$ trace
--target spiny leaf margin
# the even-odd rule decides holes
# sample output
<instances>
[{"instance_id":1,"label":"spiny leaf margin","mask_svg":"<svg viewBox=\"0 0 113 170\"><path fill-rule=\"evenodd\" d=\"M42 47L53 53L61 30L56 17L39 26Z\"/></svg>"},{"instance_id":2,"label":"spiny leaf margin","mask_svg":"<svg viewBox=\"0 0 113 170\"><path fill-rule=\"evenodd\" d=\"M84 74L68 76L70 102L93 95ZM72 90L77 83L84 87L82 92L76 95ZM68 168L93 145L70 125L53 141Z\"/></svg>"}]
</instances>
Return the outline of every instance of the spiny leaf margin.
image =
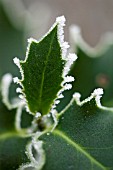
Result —
<instances>
[{"instance_id":1,"label":"spiny leaf margin","mask_svg":"<svg viewBox=\"0 0 113 170\"><path fill-rule=\"evenodd\" d=\"M73 63L77 58L77 56L76 55L72 53L67 56L67 48L69 48L69 46L67 42L64 42L64 33L63 28L65 25L65 17L63 16L60 17L56 18L56 21L49 31L42 39L38 41L34 39L30 38L28 41L29 43L27 48L26 57L24 61L23 60L22 63L25 63L27 60L29 53L30 47L33 42L38 43L39 43L56 27L54 26L58 26L57 35L58 41L61 49L61 53L62 61L64 61L65 65L63 70L62 77L63 81L62 81L60 86L61 88L57 93L55 98L50 106L49 112L53 114L53 116L56 112L55 107L61 101L57 100L63 97L62 93L64 90L68 90L73 86L70 84L66 84L75 80L74 79L74 78L70 76L67 76L68 72L69 72L70 68ZM23 80L19 80L16 76L14 79L14 82L20 84L22 88L17 88L17 92L23 94L19 96L26 104L26 108L28 112L34 115L35 113L37 117L41 116L42 113L39 113L39 110L36 111L36 113L32 112L32 111L29 106L29 102L26 97L26 95L23 91L24 88L22 82L24 79L24 73L23 71L20 62L21 64L21 61L17 58L14 58L14 62L19 68L21 73L22 79Z\"/></svg>"},{"instance_id":2,"label":"spiny leaf margin","mask_svg":"<svg viewBox=\"0 0 113 170\"><path fill-rule=\"evenodd\" d=\"M103 94L103 89L101 88L97 88L99 89L95 89L91 96L82 101L80 101L80 96L82 96L78 93L76 93L74 94L72 99L68 106L58 115L59 119L59 121L58 126L54 129L52 133L50 132L52 131L45 132L45 135L41 135L39 138L39 140L43 140L44 142L44 149L45 149L47 153L45 154L48 154L48 150L50 152L52 148L53 145L54 147L54 153L52 150L52 154L54 154L55 150L55 148L57 149L58 144L61 148L61 144L57 142L60 142L60 137L63 142L64 139L64 145L66 148L70 148L71 146L69 145L72 145L78 151L83 154L83 156L93 164L92 166L94 169L98 169L107 170L109 165L106 166L106 163L104 166L103 162L99 160L97 155L97 157L94 156L95 154L90 153L89 150L86 150L87 146L87 144L85 145L80 144L82 143L78 143L79 139L78 141L76 137L76 132L80 134L79 129L74 131L74 129L73 129L76 125L76 124L70 128L71 126L72 120L77 119L76 117L73 117L73 119L71 115L71 121L70 123L67 123L67 117L70 117L71 111L72 111L71 109L70 112L68 110L66 118L65 115L66 111L75 103L76 106L79 106L79 109L82 109L82 105L83 106L87 104L90 106L92 103L94 107L95 108L99 108L97 109L101 110L101 114L104 114L103 111L105 111L106 115L103 120L105 120L105 119L108 114L106 113L109 113L112 117L113 119L112 113L113 115L113 108L110 108L102 106L100 100ZM47 168L45 163L44 169L48 169L48 164L50 164L51 163L47 162ZM73 136L70 136L69 134L69 129L71 129L73 131L71 135ZM90 126L93 122L91 117L90 122ZM75 169L73 166L76 163L72 163L71 161L73 169ZM70 161L68 165L68 160L66 164L66 166L70 165ZM54 165L55 166L57 164L52 164L53 167L52 168L55 169ZM59 151L54 155L56 155L60 153L60 148ZM67 131L66 128L66 123L68 124L67 127ZM56 141L56 144L57 145L52 144ZM58 159L58 157L54 157L54 159ZM62 165L58 164L58 166L62 167ZM65 126L64 123L62 124L63 120L65 122ZM109 156L109 149L107 153ZM48 160L49 158L50 157L45 158ZM83 167L80 166L82 170ZM64 169L62 168L60 168L60 170ZM81 136L81 140L82 140L82 136L80 135ZM76 160L75 158L75 162L77 163ZM98 117L98 113L97 111L97 115ZM53 158L50 156L51 157L50 160ZM74 162L74 158L73 156L73 160ZM86 111L88 109L87 107ZM76 112L75 116L77 114ZM88 120L90 118L89 116ZM91 132L93 130L92 128ZM110 135L112 133L111 131ZM74 137L74 135L75 136L75 140ZM48 144L51 143L51 145ZM68 154L66 150L66 153ZM65 160L64 158L63 162ZM83 112L85 111L84 109ZM79 119L80 117L77 118ZM85 116L84 118L86 119ZM81 161L83 162L82 159ZM90 112L90 108L89 109ZM88 123L87 121L86 123ZM93 127L92 125L91 127ZM55 137L56 135L56 139ZM47 145L46 143L47 141ZM74 108L75 110L75 107ZM74 112L73 113L74 115ZM107 126L106 127L107 129ZM98 135L98 132L97 133ZM75 135L74 134L75 132ZM71 156L70 157L71 159ZM60 157L59 158L60 160ZM111 159L112 161L112 158ZM49 167L50 169L50 166Z\"/></svg>"},{"instance_id":3,"label":"spiny leaf margin","mask_svg":"<svg viewBox=\"0 0 113 170\"><path fill-rule=\"evenodd\" d=\"M24 104L21 102L17 100L14 101L14 103L10 103L9 98L9 88L11 84L12 80L12 75L8 73L2 77L0 89L3 104L4 104L9 112L9 114L12 110L16 109L15 110L14 122L12 122L14 125L13 129L9 129L8 127L8 132L1 133L0 140L0 142L4 141L5 146L7 142L13 139L14 141L14 145L17 141L18 142L16 138L17 138L24 141L26 140L26 144L24 149L24 153L25 155L29 162L25 163L24 161L22 164L23 165L17 165L19 166L18 170L23 170L27 168L32 168L37 170L41 170L45 162L45 155L44 151L42 147L43 142L42 141L38 141L38 142L34 139L36 138L38 133L40 134L40 132L38 132L34 135L33 131L32 126L28 127L29 128L24 129L21 127L21 123L22 109L24 108ZM33 148L35 151L35 156L33 153ZM2 163L4 159L1 156ZM23 152L23 150L19 151L22 152ZM13 111L12 113L10 114L13 114ZM2 152L1 155L3 154ZM2 168L1 165L0 167ZM14 164L13 166L15 166Z\"/></svg>"}]
</instances>

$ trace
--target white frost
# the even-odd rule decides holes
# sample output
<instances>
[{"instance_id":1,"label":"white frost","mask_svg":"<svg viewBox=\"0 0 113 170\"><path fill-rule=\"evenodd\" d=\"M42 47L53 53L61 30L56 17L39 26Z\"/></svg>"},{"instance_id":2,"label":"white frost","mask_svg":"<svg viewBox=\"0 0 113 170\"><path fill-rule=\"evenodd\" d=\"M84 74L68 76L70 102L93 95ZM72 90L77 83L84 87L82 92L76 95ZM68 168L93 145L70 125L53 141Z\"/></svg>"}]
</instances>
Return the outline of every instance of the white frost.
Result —
<instances>
[{"instance_id":1,"label":"white frost","mask_svg":"<svg viewBox=\"0 0 113 170\"><path fill-rule=\"evenodd\" d=\"M91 95L89 97L82 101L80 101L81 95L81 94L77 92L73 94L73 98L70 102L64 109L64 111L63 109L59 115L60 115L60 116L64 114L67 109L71 106L74 100L75 100L77 105L80 106L82 106L88 102L89 102L93 99L94 99L98 108L108 111L112 111L113 113L113 107L109 107L111 108L103 106L102 107L100 100L103 94L103 89L101 88L97 88L99 89L95 89Z\"/></svg>"},{"instance_id":2,"label":"white frost","mask_svg":"<svg viewBox=\"0 0 113 170\"><path fill-rule=\"evenodd\" d=\"M72 63L78 58L76 54L74 53L69 53L68 57L70 61L71 59Z\"/></svg>"},{"instance_id":3,"label":"white frost","mask_svg":"<svg viewBox=\"0 0 113 170\"><path fill-rule=\"evenodd\" d=\"M13 79L14 83L17 83L18 85L19 81L18 77L14 77Z\"/></svg>"},{"instance_id":4,"label":"white frost","mask_svg":"<svg viewBox=\"0 0 113 170\"><path fill-rule=\"evenodd\" d=\"M14 62L18 67L19 69L20 67L20 61L16 56L13 60Z\"/></svg>"},{"instance_id":5,"label":"white frost","mask_svg":"<svg viewBox=\"0 0 113 170\"><path fill-rule=\"evenodd\" d=\"M67 41L66 43L64 40L64 31L63 27L65 26L65 22L66 20L64 16L62 16L57 18L56 17L56 22L58 25L58 38L60 45L60 46L62 50L62 59L66 62L64 68L62 76L63 78L63 82L61 84L62 89L57 93L57 98L59 99L65 97L62 94L62 93L64 90L68 90L72 88L72 85L67 83L74 81L74 77L70 76L67 76L67 75L70 70L71 66L76 59L77 59L77 55L73 53L70 53L67 57L67 49L70 47ZM57 103L58 104L57 102L56 104L56 98L55 100L51 110L51 112L52 114L55 109Z\"/></svg>"},{"instance_id":6,"label":"white frost","mask_svg":"<svg viewBox=\"0 0 113 170\"><path fill-rule=\"evenodd\" d=\"M16 91L18 93L22 93L22 89L21 88L17 88Z\"/></svg>"},{"instance_id":7,"label":"white frost","mask_svg":"<svg viewBox=\"0 0 113 170\"><path fill-rule=\"evenodd\" d=\"M58 38L60 45L60 46L62 50L62 57L65 61L66 60L67 48L68 50L69 46L68 42L64 42L64 31L63 27L65 26L65 22L66 20L64 16L59 16L61 17L57 17L56 20L56 24L58 24Z\"/></svg>"},{"instance_id":8,"label":"white frost","mask_svg":"<svg viewBox=\"0 0 113 170\"><path fill-rule=\"evenodd\" d=\"M24 97L21 93L19 96L20 99L24 100Z\"/></svg>"},{"instance_id":9,"label":"white frost","mask_svg":"<svg viewBox=\"0 0 113 170\"><path fill-rule=\"evenodd\" d=\"M64 87L65 90L68 90L72 88L72 86L73 85L69 84L66 83Z\"/></svg>"},{"instance_id":10,"label":"white frost","mask_svg":"<svg viewBox=\"0 0 113 170\"><path fill-rule=\"evenodd\" d=\"M60 99L64 97L63 94L61 94L57 97Z\"/></svg>"},{"instance_id":11,"label":"white frost","mask_svg":"<svg viewBox=\"0 0 113 170\"><path fill-rule=\"evenodd\" d=\"M59 104L60 102L60 100L55 100L55 104Z\"/></svg>"},{"instance_id":12,"label":"white frost","mask_svg":"<svg viewBox=\"0 0 113 170\"><path fill-rule=\"evenodd\" d=\"M73 94L73 98L75 98L80 99L81 95L81 94L77 92Z\"/></svg>"},{"instance_id":13,"label":"white frost","mask_svg":"<svg viewBox=\"0 0 113 170\"><path fill-rule=\"evenodd\" d=\"M65 79L65 82L73 82L74 81L74 77L70 76L67 76L63 79Z\"/></svg>"},{"instance_id":14,"label":"white frost","mask_svg":"<svg viewBox=\"0 0 113 170\"><path fill-rule=\"evenodd\" d=\"M103 93L103 89L101 88L97 88L99 89L95 89L93 93L92 92L91 96L82 101L80 101L80 99L81 95L79 93L75 93L73 96L73 97L77 104L81 106L86 103L90 101L91 101L94 97L97 105L98 106L105 109L105 107L101 106L100 99L102 97ZM110 108L110 110L113 110L113 108Z\"/></svg>"},{"instance_id":15,"label":"white frost","mask_svg":"<svg viewBox=\"0 0 113 170\"><path fill-rule=\"evenodd\" d=\"M67 62L66 63L64 69L63 77L65 78L65 77L68 73L69 72L72 65L75 60L76 62L77 56L77 55L73 53L69 53L69 54L66 59Z\"/></svg>"},{"instance_id":16,"label":"white frost","mask_svg":"<svg viewBox=\"0 0 113 170\"><path fill-rule=\"evenodd\" d=\"M102 88L98 88L97 90L96 88L92 94L94 96L98 96L99 94L99 96L103 95L103 89Z\"/></svg>"},{"instance_id":17,"label":"white frost","mask_svg":"<svg viewBox=\"0 0 113 170\"><path fill-rule=\"evenodd\" d=\"M30 141L26 148L26 152L25 152L27 156L30 161L29 164L27 161L27 163L20 166L18 170L24 170L28 168L35 169L33 170L37 169L35 170L41 170L44 165L45 161L45 153L43 149L43 142L38 140L37 139L39 134L37 135L36 133L35 135L32 140L33 141ZM35 152L35 156L33 153L33 148L34 149L36 153Z\"/></svg>"},{"instance_id":18,"label":"white frost","mask_svg":"<svg viewBox=\"0 0 113 170\"><path fill-rule=\"evenodd\" d=\"M58 30L57 28L57 33L58 41L60 45L61 49L61 54L63 62L65 63L62 75L63 79L63 82L61 84L61 89L57 94L57 96L53 103L52 107L51 108L51 113L53 113L55 109L56 106L60 101L56 99L60 99L63 98L62 92L65 90L68 90L72 88L72 85L68 83L74 81L74 77L70 76L67 76L67 75L70 70L71 66L73 63L77 58L76 54L72 53L71 52L68 56L67 53L67 49L71 46L69 46L68 42L64 41L64 31L63 27L65 26L65 22L66 20L64 16L61 16L56 18L56 21L44 37L43 37L38 41L32 38L28 39L28 45L25 60L24 59L23 64L27 60L30 48L32 42L38 43L52 31L56 26L57 24ZM20 66L20 62L18 58L16 58L18 57L14 58L14 62L20 69L21 74L22 78L23 81L24 79L24 74L22 68ZM14 82L17 83L19 83L22 87L21 81L16 77L15 79L14 77ZM20 98L24 100L25 102L26 98L25 94L21 94L23 95L20 95ZM17 88L17 92L20 93L22 93L22 90L19 88ZM30 112L28 106L25 107L28 109L26 110ZM27 101L26 100L26 105L27 105Z\"/></svg>"},{"instance_id":19,"label":"white frost","mask_svg":"<svg viewBox=\"0 0 113 170\"><path fill-rule=\"evenodd\" d=\"M113 107L109 107L111 108L103 106L102 107L100 100L103 94L103 89L101 88L97 88L99 89L95 89L94 91L91 95L91 96L82 101L80 101L80 99L81 95L78 93L76 93L73 95L74 99L78 105L82 106L84 104L90 101L94 98L98 107L101 109L109 111L112 111L113 113Z\"/></svg>"},{"instance_id":20,"label":"white frost","mask_svg":"<svg viewBox=\"0 0 113 170\"><path fill-rule=\"evenodd\" d=\"M37 118L41 117L41 113L39 112L37 112L35 116L35 118Z\"/></svg>"}]
</instances>

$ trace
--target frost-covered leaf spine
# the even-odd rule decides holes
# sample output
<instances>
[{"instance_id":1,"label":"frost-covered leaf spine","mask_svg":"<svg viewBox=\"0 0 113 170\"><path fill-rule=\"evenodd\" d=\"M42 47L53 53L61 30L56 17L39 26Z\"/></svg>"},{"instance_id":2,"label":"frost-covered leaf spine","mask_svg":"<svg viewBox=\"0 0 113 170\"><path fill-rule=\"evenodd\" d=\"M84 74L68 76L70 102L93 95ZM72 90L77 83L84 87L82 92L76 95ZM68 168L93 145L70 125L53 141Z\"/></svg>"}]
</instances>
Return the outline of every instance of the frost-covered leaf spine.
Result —
<instances>
[{"instance_id":1,"label":"frost-covered leaf spine","mask_svg":"<svg viewBox=\"0 0 113 170\"><path fill-rule=\"evenodd\" d=\"M58 41L61 49L62 62L63 60L65 63L64 70L63 68L62 76L63 80L61 84L61 88L58 92L56 96L57 96L54 100L52 105L50 111L52 114L56 113L55 109L57 104L60 102L59 98L63 98L62 92L65 90L68 90L72 88L71 82L75 80L74 79L72 76L67 76L68 72L69 72L70 68L73 63L77 58L76 54L72 53L71 53L67 55L67 50L69 47L68 43L64 41L64 31L63 27L65 26L65 21L66 21L64 16L63 16L56 18L56 21L49 31L42 39L50 33L55 26L57 26L58 27L57 32ZM31 112L27 103L25 92L24 94L23 91L24 88L20 80L16 77L15 79L14 77L14 82L20 84L22 88L17 88L17 92L22 94L18 96L20 97L20 98L25 101L27 110L30 114ZM36 40L31 38L28 41L28 45L26 55L26 57L24 63L27 59L29 54L30 47L32 43L33 42L40 43ZM22 79L23 81L24 77L24 73L20 65L20 60L18 58L14 58L14 62L19 68L21 73Z\"/></svg>"}]
</instances>

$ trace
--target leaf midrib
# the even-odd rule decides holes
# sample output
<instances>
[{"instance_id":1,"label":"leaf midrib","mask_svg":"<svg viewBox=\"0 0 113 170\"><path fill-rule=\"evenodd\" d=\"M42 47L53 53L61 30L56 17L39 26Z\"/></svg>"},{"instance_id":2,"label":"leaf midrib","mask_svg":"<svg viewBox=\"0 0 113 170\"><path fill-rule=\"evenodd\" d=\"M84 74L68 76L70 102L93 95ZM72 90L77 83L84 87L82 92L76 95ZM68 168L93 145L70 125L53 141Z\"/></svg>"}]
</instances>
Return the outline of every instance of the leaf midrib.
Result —
<instances>
[{"instance_id":1,"label":"leaf midrib","mask_svg":"<svg viewBox=\"0 0 113 170\"><path fill-rule=\"evenodd\" d=\"M39 100L38 105L39 103L39 110L42 109L40 108L42 99L43 89L45 77L45 73L47 65L47 64L49 57L49 56L51 52L52 45L55 35L56 31L53 35L50 45L50 47L47 55L46 58L45 66L42 73L41 87L40 89Z\"/></svg>"},{"instance_id":2,"label":"leaf midrib","mask_svg":"<svg viewBox=\"0 0 113 170\"><path fill-rule=\"evenodd\" d=\"M107 167L106 167L99 162L93 157L85 150L78 144L74 141L71 140L73 139L71 139L63 132L58 130L54 130L53 133L54 134L55 134L61 137L66 141L80 152L86 156L89 160L104 170L107 170Z\"/></svg>"}]
</instances>

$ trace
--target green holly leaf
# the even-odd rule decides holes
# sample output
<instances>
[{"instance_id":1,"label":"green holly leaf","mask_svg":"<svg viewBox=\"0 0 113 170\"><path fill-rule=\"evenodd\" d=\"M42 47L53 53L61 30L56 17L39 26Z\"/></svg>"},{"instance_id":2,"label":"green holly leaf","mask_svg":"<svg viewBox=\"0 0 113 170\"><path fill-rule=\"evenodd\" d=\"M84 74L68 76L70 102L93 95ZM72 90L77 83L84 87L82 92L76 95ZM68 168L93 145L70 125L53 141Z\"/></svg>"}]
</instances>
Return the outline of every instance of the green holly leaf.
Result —
<instances>
[{"instance_id":1,"label":"green holly leaf","mask_svg":"<svg viewBox=\"0 0 113 170\"><path fill-rule=\"evenodd\" d=\"M111 109L101 106L100 101L101 96L103 92L102 89L96 89L89 98L85 99L84 101L80 102L80 93L75 93L69 105L60 113L59 118L59 123L56 129L51 133L42 135L39 139L44 141L43 147L44 147L46 155L46 162L43 168L45 170L50 170L48 169L55 170L57 169L62 170L69 170L67 169L76 170L80 169L87 170L113 170L113 109Z\"/></svg>"},{"instance_id":2,"label":"green holly leaf","mask_svg":"<svg viewBox=\"0 0 113 170\"><path fill-rule=\"evenodd\" d=\"M32 132L32 129L28 127L28 129L25 129L26 124L24 122L28 121L28 113L25 117L25 113L24 112L21 114L24 114L25 120L22 120L22 124L23 124L24 128L18 129L18 125L16 128L17 109L12 109L9 111L4 104L0 102L0 170L7 170L5 169L12 170L17 170L15 169L21 170L29 168L32 169L41 169L41 168L45 162L45 156L43 152L44 152L42 148L42 142L34 142L31 137L33 136L31 132Z\"/></svg>"},{"instance_id":3,"label":"green holly leaf","mask_svg":"<svg viewBox=\"0 0 113 170\"><path fill-rule=\"evenodd\" d=\"M27 168L27 167L36 168L38 163L38 167L41 168L43 165L45 160L43 155L42 142L34 142L34 139L32 140L33 133L34 129L34 125L31 126L31 121L32 123L33 116L28 114L27 113L24 108L24 104L18 99L13 99L13 102L11 103L8 97L9 97L9 89L11 84L12 78L12 77L9 73L5 75L4 75L1 82L1 86L0 107L0 170L7 170L5 169L12 170L18 169L21 170ZM42 157L39 160L38 156ZM34 154L35 151L35 156Z\"/></svg>"},{"instance_id":4,"label":"green holly leaf","mask_svg":"<svg viewBox=\"0 0 113 170\"><path fill-rule=\"evenodd\" d=\"M14 169L14 170L18 168L21 164L26 162L28 159L25 153L26 148L25 148L27 144L30 139L29 138L24 136L23 134L16 131L15 126L15 121L16 109L13 109L9 111L0 100L0 169L3 170L9 169L10 170Z\"/></svg>"},{"instance_id":5,"label":"green holly leaf","mask_svg":"<svg viewBox=\"0 0 113 170\"><path fill-rule=\"evenodd\" d=\"M24 61L19 61L19 59L15 58L14 61L16 65L20 68L22 79L18 81L18 77L13 80L18 83L22 86L22 90L18 89L17 91L22 92L23 96L25 99L28 107L28 111L34 114L38 113L38 115L44 115L48 113L53 111L53 109L58 102L60 102L56 99L63 97L61 95L62 91L66 89L70 89L71 85L70 84L66 84L66 82L70 82L74 80L72 77L66 77L67 74L70 66L76 58L76 55L72 54L69 55L69 57L66 57L66 51L68 47L68 46L67 42L64 42L63 37L63 27L65 22L65 18L63 16L57 18L55 23L48 33L39 42L33 39L29 39L28 49L27 52L26 57Z\"/></svg>"},{"instance_id":6,"label":"green holly leaf","mask_svg":"<svg viewBox=\"0 0 113 170\"><path fill-rule=\"evenodd\" d=\"M76 27L71 27L71 31L70 32L73 46L73 50L76 51L78 58L78 62L74 64L74 65L70 73L70 74L76 78L76 80L73 84L73 89L71 93L71 94L76 91L78 92L79 91L82 95L83 99L87 97L91 92L93 90L96 88L101 87L104 89L105 93L104 98L103 96L102 103L105 105L109 105L113 106L113 102L109 102L113 100L113 53L113 34L108 34L104 37L103 37L98 45L94 48L92 48L82 39L80 30Z\"/></svg>"}]
</instances>

